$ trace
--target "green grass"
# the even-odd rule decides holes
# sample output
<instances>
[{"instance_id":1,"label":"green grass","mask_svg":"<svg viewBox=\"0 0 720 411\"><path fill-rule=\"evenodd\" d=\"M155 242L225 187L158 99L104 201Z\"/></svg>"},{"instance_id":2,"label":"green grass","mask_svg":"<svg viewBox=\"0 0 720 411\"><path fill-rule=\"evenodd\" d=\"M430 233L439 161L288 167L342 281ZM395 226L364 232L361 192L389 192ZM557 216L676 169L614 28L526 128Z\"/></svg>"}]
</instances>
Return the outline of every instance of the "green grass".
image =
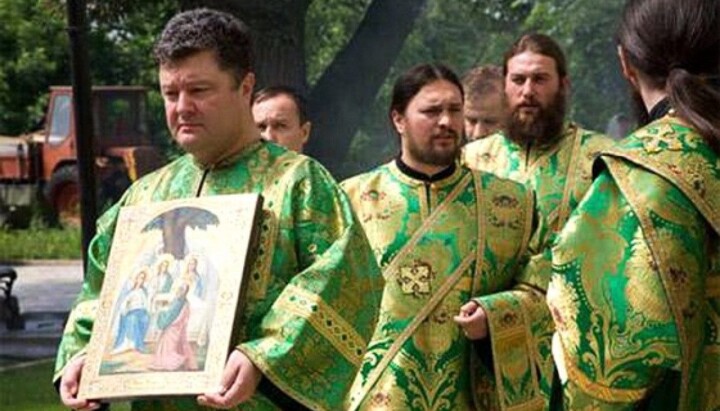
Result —
<instances>
[{"instance_id":1,"label":"green grass","mask_svg":"<svg viewBox=\"0 0 720 411\"><path fill-rule=\"evenodd\" d=\"M79 228L60 229L32 227L28 229L0 229L0 261L27 259L81 259L81 234Z\"/></svg>"},{"instance_id":2,"label":"green grass","mask_svg":"<svg viewBox=\"0 0 720 411\"><path fill-rule=\"evenodd\" d=\"M54 363L51 359L27 367L15 368L0 372L0 409L4 410L23 411L67 411L66 407L62 406L59 397L51 383ZM112 411L130 411L129 403L118 403L111 406Z\"/></svg>"}]
</instances>

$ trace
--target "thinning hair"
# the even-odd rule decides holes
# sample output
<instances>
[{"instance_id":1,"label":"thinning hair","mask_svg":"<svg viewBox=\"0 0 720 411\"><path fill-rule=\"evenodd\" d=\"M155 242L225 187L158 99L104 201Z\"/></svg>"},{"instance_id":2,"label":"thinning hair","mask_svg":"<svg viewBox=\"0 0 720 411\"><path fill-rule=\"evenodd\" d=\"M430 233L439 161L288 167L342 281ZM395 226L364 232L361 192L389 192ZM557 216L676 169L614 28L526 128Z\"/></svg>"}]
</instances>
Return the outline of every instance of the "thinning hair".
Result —
<instances>
[{"instance_id":1,"label":"thinning hair","mask_svg":"<svg viewBox=\"0 0 720 411\"><path fill-rule=\"evenodd\" d=\"M288 97L294 102L301 125L305 124L308 120L307 109L307 101L303 95L296 89L292 87L283 85L276 85L263 88L257 91L253 94L252 103L255 104L283 95Z\"/></svg>"},{"instance_id":2,"label":"thinning hair","mask_svg":"<svg viewBox=\"0 0 720 411\"><path fill-rule=\"evenodd\" d=\"M474 100L478 98L494 94L497 94L504 98L504 78L502 68L495 65L482 65L474 68L470 70L463 76L462 81L465 95L467 100Z\"/></svg>"}]
</instances>

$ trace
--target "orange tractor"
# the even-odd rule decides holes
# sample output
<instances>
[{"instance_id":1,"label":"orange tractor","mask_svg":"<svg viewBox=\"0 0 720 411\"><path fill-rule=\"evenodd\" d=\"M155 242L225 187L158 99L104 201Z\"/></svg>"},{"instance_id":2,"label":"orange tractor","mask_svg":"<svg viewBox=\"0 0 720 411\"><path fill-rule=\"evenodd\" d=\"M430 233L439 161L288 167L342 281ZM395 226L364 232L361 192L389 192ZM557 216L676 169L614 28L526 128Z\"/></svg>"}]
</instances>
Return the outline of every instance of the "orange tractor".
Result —
<instances>
[{"instance_id":1,"label":"orange tractor","mask_svg":"<svg viewBox=\"0 0 720 411\"><path fill-rule=\"evenodd\" d=\"M32 208L38 201L46 203L54 216L63 224L78 225L80 214L79 188L75 130L71 87L51 87L50 101L42 130L17 137L0 136L0 226L27 227ZM142 87L120 86L102 86L92 88L92 96L96 184L98 188L98 205L116 201L128 185L139 177L162 165L164 161L161 151L150 143L146 117L146 89Z\"/></svg>"}]
</instances>

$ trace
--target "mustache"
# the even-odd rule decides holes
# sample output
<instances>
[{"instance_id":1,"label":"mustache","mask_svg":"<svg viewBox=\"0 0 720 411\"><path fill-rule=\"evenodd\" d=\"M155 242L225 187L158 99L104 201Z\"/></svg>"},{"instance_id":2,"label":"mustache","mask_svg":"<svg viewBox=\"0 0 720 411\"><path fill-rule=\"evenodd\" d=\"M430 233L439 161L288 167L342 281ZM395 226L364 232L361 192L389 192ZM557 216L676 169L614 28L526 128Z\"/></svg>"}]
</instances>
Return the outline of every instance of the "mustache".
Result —
<instances>
[{"instance_id":1,"label":"mustache","mask_svg":"<svg viewBox=\"0 0 720 411\"><path fill-rule=\"evenodd\" d=\"M445 129L435 134L431 137L433 140L442 138L446 138L451 137L455 139L458 139L460 135L459 133L451 129Z\"/></svg>"},{"instance_id":2,"label":"mustache","mask_svg":"<svg viewBox=\"0 0 720 411\"><path fill-rule=\"evenodd\" d=\"M516 106L516 110L523 108L542 108L542 107L539 101L538 102L535 98L531 98L521 103Z\"/></svg>"}]
</instances>

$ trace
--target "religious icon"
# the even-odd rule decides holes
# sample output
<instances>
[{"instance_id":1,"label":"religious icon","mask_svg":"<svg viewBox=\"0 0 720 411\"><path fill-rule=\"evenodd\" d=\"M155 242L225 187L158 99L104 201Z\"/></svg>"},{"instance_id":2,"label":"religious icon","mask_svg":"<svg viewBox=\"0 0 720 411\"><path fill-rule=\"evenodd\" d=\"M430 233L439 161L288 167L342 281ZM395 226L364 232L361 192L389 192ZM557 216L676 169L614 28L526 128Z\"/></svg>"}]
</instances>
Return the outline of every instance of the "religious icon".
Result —
<instances>
[{"instance_id":1,"label":"religious icon","mask_svg":"<svg viewBox=\"0 0 720 411\"><path fill-rule=\"evenodd\" d=\"M261 197L252 193L177 200L123 208L120 214L101 294L98 314L90 344L79 395L83 398L108 400L183 394L198 394L218 387L228 353L233 327L228 326L240 317L246 273L250 269L256 222L260 216Z\"/></svg>"}]
</instances>

